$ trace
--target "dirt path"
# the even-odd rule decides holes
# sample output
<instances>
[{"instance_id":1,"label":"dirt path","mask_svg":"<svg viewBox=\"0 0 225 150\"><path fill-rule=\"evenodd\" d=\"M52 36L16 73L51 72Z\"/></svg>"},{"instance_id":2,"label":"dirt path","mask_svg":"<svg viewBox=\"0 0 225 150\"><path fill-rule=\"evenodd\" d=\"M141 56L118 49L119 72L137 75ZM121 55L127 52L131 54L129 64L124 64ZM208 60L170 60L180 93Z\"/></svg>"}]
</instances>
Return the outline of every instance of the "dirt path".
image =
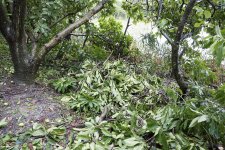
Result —
<instances>
[{"instance_id":1,"label":"dirt path","mask_svg":"<svg viewBox=\"0 0 225 150\"><path fill-rule=\"evenodd\" d=\"M10 82L0 85L0 121L5 117L8 123L6 127L0 129L0 135L8 133L16 134L21 133L26 130L32 126L33 122L43 123L51 125L60 124L67 116L72 116L72 112L64 106L59 102L59 95L55 93L49 88L38 85L27 86L23 85L16 85Z\"/></svg>"}]
</instances>

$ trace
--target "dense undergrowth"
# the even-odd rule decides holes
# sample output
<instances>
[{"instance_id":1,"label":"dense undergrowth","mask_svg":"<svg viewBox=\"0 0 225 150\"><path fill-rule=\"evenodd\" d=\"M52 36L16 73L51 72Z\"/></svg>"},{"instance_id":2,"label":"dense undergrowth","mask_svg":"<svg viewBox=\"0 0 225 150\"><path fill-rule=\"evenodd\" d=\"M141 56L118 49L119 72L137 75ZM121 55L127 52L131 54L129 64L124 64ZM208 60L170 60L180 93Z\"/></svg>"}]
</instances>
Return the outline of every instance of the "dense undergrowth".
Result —
<instances>
[{"instance_id":1,"label":"dense undergrowth","mask_svg":"<svg viewBox=\"0 0 225 150\"><path fill-rule=\"evenodd\" d=\"M65 93L62 97L62 101L70 106L72 109L85 118L85 123L80 127L75 126L69 127L64 124L52 127L36 123L33 124L33 128L22 134L15 136L9 134L1 137L0 140L1 149L29 149L31 146L36 149L73 149L138 149L206 149L225 144L225 134L224 85L218 90L214 90L207 85L207 81L211 76L205 79L201 77L201 82L196 81L190 84L191 88L190 93L185 99L181 99L180 95L180 91L174 80L154 75L152 66L142 63L136 64L127 62L120 60L96 62L89 59L80 64L80 66L75 69L66 70L66 75L62 77L59 72L53 69L48 72L50 77L55 74L58 79L49 81L58 92ZM190 81L193 76L197 76L190 72ZM1 120L0 126L4 125L5 121Z\"/></svg>"}]
</instances>

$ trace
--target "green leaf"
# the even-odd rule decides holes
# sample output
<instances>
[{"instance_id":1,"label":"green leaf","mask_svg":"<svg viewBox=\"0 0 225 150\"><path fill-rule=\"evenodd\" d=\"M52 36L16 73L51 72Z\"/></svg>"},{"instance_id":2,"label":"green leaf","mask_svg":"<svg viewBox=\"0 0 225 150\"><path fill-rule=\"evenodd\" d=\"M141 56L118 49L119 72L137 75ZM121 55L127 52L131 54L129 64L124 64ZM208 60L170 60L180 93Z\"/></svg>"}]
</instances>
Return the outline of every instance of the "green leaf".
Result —
<instances>
[{"instance_id":1,"label":"green leaf","mask_svg":"<svg viewBox=\"0 0 225 150\"><path fill-rule=\"evenodd\" d=\"M210 120L209 119L208 115L203 115L199 117L198 122L198 123L206 121Z\"/></svg>"},{"instance_id":2,"label":"green leaf","mask_svg":"<svg viewBox=\"0 0 225 150\"><path fill-rule=\"evenodd\" d=\"M65 128L51 127L53 128L50 128L46 131L49 133L53 135L61 136L65 134Z\"/></svg>"},{"instance_id":3,"label":"green leaf","mask_svg":"<svg viewBox=\"0 0 225 150\"><path fill-rule=\"evenodd\" d=\"M217 25L215 28L216 33L222 40L223 38L223 37L221 33L220 27Z\"/></svg>"},{"instance_id":4,"label":"green leaf","mask_svg":"<svg viewBox=\"0 0 225 150\"><path fill-rule=\"evenodd\" d=\"M194 127L198 122L198 117L194 118L191 122L189 126L189 128Z\"/></svg>"},{"instance_id":5,"label":"green leaf","mask_svg":"<svg viewBox=\"0 0 225 150\"><path fill-rule=\"evenodd\" d=\"M220 41L222 40L218 41L215 41L212 45L211 47L210 47L213 52L213 54L216 58L216 62L218 66L220 65L224 58L225 53L225 49L224 44L225 41Z\"/></svg>"},{"instance_id":6,"label":"green leaf","mask_svg":"<svg viewBox=\"0 0 225 150\"><path fill-rule=\"evenodd\" d=\"M45 136L47 134L42 130L37 130L38 131L34 131L32 134L32 136L36 137L39 136Z\"/></svg>"},{"instance_id":7,"label":"green leaf","mask_svg":"<svg viewBox=\"0 0 225 150\"><path fill-rule=\"evenodd\" d=\"M159 134L158 137L159 142L163 147L164 150L168 150L169 148L169 146L167 142L167 136L166 138L165 134L161 133L163 134Z\"/></svg>"},{"instance_id":8,"label":"green leaf","mask_svg":"<svg viewBox=\"0 0 225 150\"><path fill-rule=\"evenodd\" d=\"M103 129L101 130L104 135L107 136L111 137L111 133L105 129Z\"/></svg>"},{"instance_id":9,"label":"green leaf","mask_svg":"<svg viewBox=\"0 0 225 150\"><path fill-rule=\"evenodd\" d=\"M41 124L35 123L33 125L33 130L37 130L43 128L43 126Z\"/></svg>"},{"instance_id":10,"label":"green leaf","mask_svg":"<svg viewBox=\"0 0 225 150\"><path fill-rule=\"evenodd\" d=\"M95 150L95 143L93 141L90 145L90 150Z\"/></svg>"},{"instance_id":11,"label":"green leaf","mask_svg":"<svg viewBox=\"0 0 225 150\"><path fill-rule=\"evenodd\" d=\"M203 115L198 117L197 117L193 119L189 126L189 128L193 127L198 123L204 122L209 120L209 119L208 115Z\"/></svg>"},{"instance_id":12,"label":"green leaf","mask_svg":"<svg viewBox=\"0 0 225 150\"><path fill-rule=\"evenodd\" d=\"M196 23L195 22L194 27L196 27L196 28L201 26L202 25L201 21L200 23Z\"/></svg>"},{"instance_id":13,"label":"green leaf","mask_svg":"<svg viewBox=\"0 0 225 150\"><path fill-rule=\"evenodd\" d=\"M154 136L158 135L160 130L161 130L161 127L157 127L155 131L155 132Z\"/></svg>"},{"instance_id":14,"label":"green leaf","mask_svg":"<svg viewBox=\"0 0 225 150\"><path fill-rule=\"evenodd\" d=\"M210 18L211 16L211 12L207 10L205 10L204 13L206 19Z\"/></svg>"},{"instance_id":15,"label":"green leaf","mask_svg":"<svg viewBox=\"0 0 225 150\"><path fill-rule=\"evenodd\" d=\"M0 123L0 128L4 127L9 123L6 122L6 118L5 118L1 120Z\"/></svg>"},{"instance_id":16,"label":"green leaf","mask_svg":"<svg viewBox=\"0 0 225 150\"><path fill-rule=\"evenodd\" d=\"M138 140L134 137L126 139L123 141L125 143L123 144L129 147L132 147L140 143L141 142L137 141Z\"/></svg>"},{"instance_id":17,"label":"green leaf","mask_svg":"<svg viewBox=\"0 0 225 150\"><path fill-rule=\"evenodd\" d=\"M71 96L64 96L61 100L62 102L66 102L66 103L70 101L71 100Z\"/></svg>"},{"instance_id":18,"label":"green leaf","mask_svg":"<svg viewBox=\"0 0 225 150\"><path fill-rule=\"evenodd\" d=\"M91 128L95 126L90 122L85 122L85 126L89 128Z\"/></svg>"},{"instance_id":19,"label":"green leaf","mask_svg":"<svg viewBox=\"0 0 225 150\"><path fill-rule=\"evenodd\" d=\"M163 18L160 22L159 27L161 28L165 27L165 26L168 22L168 20L164 19Z\"/></svg>"}]
</instances>

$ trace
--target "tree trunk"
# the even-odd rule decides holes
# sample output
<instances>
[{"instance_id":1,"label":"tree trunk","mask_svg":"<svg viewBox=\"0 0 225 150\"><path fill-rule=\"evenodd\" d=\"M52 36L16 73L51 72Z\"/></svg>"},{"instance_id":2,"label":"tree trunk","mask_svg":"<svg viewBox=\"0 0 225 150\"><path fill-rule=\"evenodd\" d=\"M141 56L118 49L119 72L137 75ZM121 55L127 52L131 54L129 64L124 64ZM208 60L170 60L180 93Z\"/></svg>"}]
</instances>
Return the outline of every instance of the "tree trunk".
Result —
<instances>
[{"instance_id":1,"label":"tree trunk","mask_svg":"<svg viewBox=\"0 0 225 150\"><path fill-rule=\"evenodd\" d=\"M188 89L188 85L184 80L180 73L179 66L179 58L178 60L179 54L178 56L179 49L179 45L172 45L172 61L171 59L172 63L172 73L174 76L174 77L178 84L183 94L184 97L185 95L186 94Z\"/></svg>"},{"instance_id":2,"label":"tree trunk","mask_svg":"<svg viewBox=\"0 0 225 150\"><path fill-rule=\"evenodd\" d=\"M188 85L184 80L184 79L181 74L179 68L179 51L180 43L182 42L183 38L182 39L183 33L183 31L186 24L194 6L195 6L196 0L190 0L186 7L185 11L183 15L179 24L178 28L174 42L171 42L172 50L172 73L174 76L179 86L183 93L182 97L184 98L186 94L188 89Z\"/></svg>"},{"instance_id":3,"label":"tree trunk","mask_svg":"<svg viewBox=\"0 0 225 150\"><path fill-rule=\"evenodd\" d=\"M90 18L96 14L102 9L103 9L105 4L112 0L103 0L100 2L92 9L76 22L73 23L57 34L48 42L43 45L40 45L40 47L37 47L38 43L37 43L39 38L35 37L31 32L25 29L26 25L25 23L27 15L27 0L14 0L9 2L1 1L0 4L0 31L8 43L14 68L13 78L15 82L29 84L34 83L34 80L37 74L38 69L42 61L50 50L51 50L58 44L64 40L74 30L90 20ZM32 45L32 49L27 50L30 44L26 42L28 37L31 41ZM10 9L6 7L8 3L11 5Z\"/></svg>"},{"instance_id":4,"label":"tree trunk","mask_svg":"<svg viewBox=\"0 0 225 150\"><path fill-rule=\"evenodd\" d=\"M17 64L17 68L15 68L15 73L14 71L13 78L14 82L19 83L30 84L34 83L35 78L36 78L37 73L38 72L31 69L35 66L26 66L19 64Z\"/></svg>"},{"instance_id":5,"label":"tree trunk","mask_svg":"<svg viewBox=\"0 0 225 150\"><path fill-rule=\"evenodd\" d=\"M13 78L14 82L19 83L30 84L34 83L35 77L36 79L38 69L40 65L41 64L37 62L32 59L30 58L32 58L26 49L26 45L14 42L9 44L10 46L10 50L12 58L12 60L14 68Z\"/></svg>"}]
</instances>

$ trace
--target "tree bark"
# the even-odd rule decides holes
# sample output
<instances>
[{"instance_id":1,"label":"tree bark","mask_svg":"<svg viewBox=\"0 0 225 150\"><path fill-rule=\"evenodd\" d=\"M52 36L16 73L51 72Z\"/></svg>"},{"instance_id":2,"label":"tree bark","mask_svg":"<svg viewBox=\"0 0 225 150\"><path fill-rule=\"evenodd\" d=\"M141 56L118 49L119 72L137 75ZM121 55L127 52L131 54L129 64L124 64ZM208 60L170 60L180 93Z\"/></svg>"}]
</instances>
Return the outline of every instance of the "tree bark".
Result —
<instances>
[{"instance_id":1,"label":"tree bark","mask_svg":"<svg viewBox=\"0 0 225 150\"><path fill-rule=\"evenodd\" d=\"M183 35L183 31L186 24L195 4L197 0L190 0L186 7L185 11L182 17L181 18L180 22L178 26L178 29L176 33L175 38L174 40L169 37L164 31L160 30L161 34L165 37L171 46L172 48L171 63L172 61L172 74L174 77L181 90L183 94L182 97L185 97L186 94L188 89L188 84L185 82L183 77L180 72L179 67L179 58L180 60L179 53L180 43L186 38L187 38L193 34L189 33L185 35ZM181 56L182 58L182 55Z\"/></svg>"},{"instance_id":2,"label":"tree bark","mask_svg":"<svg viewBox=\"0 0 225 150\"><path fill-rule=\"evenodd\" d=\"M10 53L11 51L11 56L14 68L13 78L15 82L19 83L32 84L34 81L36 77L38 69L40 65L41 64L38 64L34 61L29 53L25 51L27 48L27 47L26 43L22 43L14 41L9 43Z\"/></svg>"},{"instance_id":3,"label":"tree bark","mask_svg":"<svg viewBox=\"0 0 225 150\"><path fill-rule=\"evenodd\" d=\"M179 25L178 28L174 42L172 44L172 55L171 59L172 63L172 72L178 84L184 95L186 94L188 89L188 85L184 80L180 72L179 67L179 53L180 43L182 40L183 28L184 30L185 24L186 24L194 6L196 2L196 0L190 0L182 17Z\"/></svg>"}]
</instances>

